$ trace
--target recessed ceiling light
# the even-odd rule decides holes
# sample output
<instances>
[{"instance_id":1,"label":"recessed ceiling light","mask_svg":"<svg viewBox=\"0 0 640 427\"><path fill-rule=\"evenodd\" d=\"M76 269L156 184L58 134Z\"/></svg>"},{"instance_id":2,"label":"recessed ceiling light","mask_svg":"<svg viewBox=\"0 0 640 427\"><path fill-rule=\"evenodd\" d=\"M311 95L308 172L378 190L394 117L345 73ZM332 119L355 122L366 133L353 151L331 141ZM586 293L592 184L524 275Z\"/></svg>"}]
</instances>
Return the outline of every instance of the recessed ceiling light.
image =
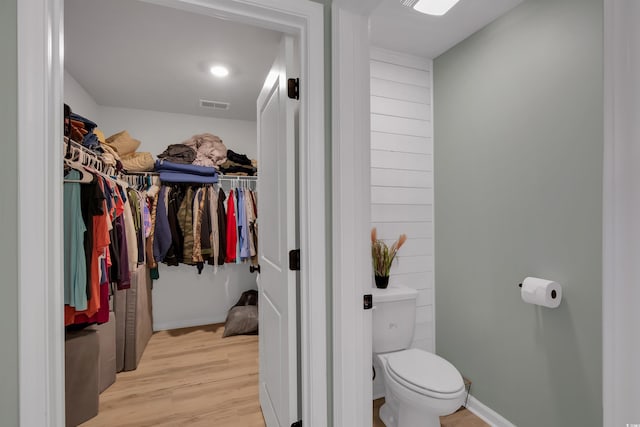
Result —
<instances>
[{"instance_id":1,"label":"recessed ceiling light","mask_svg":"<svg viewBox=\"0 0 640 427\"><path fill-rule=\"evenodd\" d=\"M426 14L438 16L441 16L447 13L451 8L457 4L459 0L420 0L412 7L417 11Z\"/></svg>"},{"instance_id":2,"label":"recessed ceiling light","mask_svg":"<svg viewBox=\"0 0 640 427\"><path fill-rule=\"evenodd\" d=\"M223 77L227 77L229 74L229 70L227 67L220 65L215 65L210 68L210 73L216 77L223 78Z\"/></svg>"}]
</instances>

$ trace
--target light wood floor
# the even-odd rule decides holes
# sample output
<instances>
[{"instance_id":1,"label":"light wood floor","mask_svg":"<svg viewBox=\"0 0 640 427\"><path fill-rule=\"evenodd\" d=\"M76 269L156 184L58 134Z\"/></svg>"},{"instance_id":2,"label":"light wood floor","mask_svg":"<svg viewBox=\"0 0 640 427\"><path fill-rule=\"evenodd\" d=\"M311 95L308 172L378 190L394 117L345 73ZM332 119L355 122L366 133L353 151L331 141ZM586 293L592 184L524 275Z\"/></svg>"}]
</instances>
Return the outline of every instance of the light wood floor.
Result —
<instances>
[{"instance_id":1,"label":"light wood floor","mask_svg":"<svg viewBox=\"0 0 640 427\"><path fill-rule=\"evenodd\" d=\"M191 426L214 427L265 427L259 403L258 386L258 336L242 336L222 338L223 324L155 333L151 338L137 370L118 374L116 382L100 396L100 410L99 415L81 426L86 427L167 427Z\"/></svg>"},{"instance_id":2,"label":"light wood floor","mask_svg":"<svg viewBox=\"0 0 640 427\"><path fill-rule=\"evenodd\" d=\"M159 332L154 334L149 342L137 370L118 374L116 382L100 396L100 410L98 416L84 423L82 427L179 427L183 426L206 427L265 427L259 403L258 386L258 336L242 336L222 338L223 324ZM483 427L489 426L466 409L441 419L442 427ZM378 411L385 399L374 400L374 427L385 427L378 417Z\"/></svg>"},{"instance_id":3,"label":"light wood floor","mask_svg":"<svg viewBox=\"0 0 640 427\"><path fill-rule=\"evenodd\" d=\"M440 418L441 427L490 427L490 425L485 423L484 421L468 410L464 408L450 415ZM382 398L374 401L373 406L373 418L374 420L373 427L385 427L383 422L379 418L378 414L380 406L381 407L385 400Z\"/></svg>"}]
</instances>

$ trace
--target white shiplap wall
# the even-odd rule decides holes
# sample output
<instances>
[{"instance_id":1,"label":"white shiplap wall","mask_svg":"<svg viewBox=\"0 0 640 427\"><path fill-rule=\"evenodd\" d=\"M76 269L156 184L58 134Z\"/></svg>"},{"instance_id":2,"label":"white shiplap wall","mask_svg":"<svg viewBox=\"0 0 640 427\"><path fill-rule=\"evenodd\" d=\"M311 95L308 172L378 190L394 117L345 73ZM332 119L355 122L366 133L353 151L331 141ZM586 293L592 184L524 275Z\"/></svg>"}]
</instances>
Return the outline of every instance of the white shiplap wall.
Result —
<instances>
[{"instance_id":1,"label":"white shiplap wall","mask_svg":"<svg viewBox=\"0 0 640 427\"><path fill-rule=\"evenodd\" d=\"M408 235L407 243L400 249L397 261L392 268L390 283L400 283L418 290L416 325L413 347L435 351L434 341L433 204L433 137L432 114L432 60L425 59L380 49L371 49L371 209L372 226L377 227L379 237L391 244L402 232Z\"/></svg>"}]
</instances>

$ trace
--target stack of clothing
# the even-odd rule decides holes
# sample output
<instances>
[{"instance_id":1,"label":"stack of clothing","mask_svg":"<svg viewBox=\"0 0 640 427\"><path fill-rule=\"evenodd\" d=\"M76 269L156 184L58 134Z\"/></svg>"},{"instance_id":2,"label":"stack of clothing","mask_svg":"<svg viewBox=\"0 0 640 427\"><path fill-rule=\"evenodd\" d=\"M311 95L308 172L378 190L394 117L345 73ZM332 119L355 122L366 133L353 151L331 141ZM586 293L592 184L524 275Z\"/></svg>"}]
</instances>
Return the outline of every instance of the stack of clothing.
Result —
<instances>
[{"instance_id":1,"label":"stack of clothing","mask_svg":"<svg viewBox=\"0 0 640 427\"><path fill-rule=\"evenodd\" d=\"M214 168L225 175L246 176L257 176L257 161L249 159L245 154L239 154L227 149L223 142L218 136L208 133L193 135L191 138L179 144L172 144L162 153L158 155L158 158L175 164L190 165Z\"/></svg>"},{"instance_id":2,"label":"stack of clothing","mask_svg":"<svg viewBox=\"0 0 640 427\"><path fill-rule=\"evenodd\" d=\"M171 144L162 154L158 155L158 158L169 161L173 163L186 164L215 168L224 163L227 157L227 149L220 138L210 133L195 135L180 144Z\"/></svg>"},{"instance_id":3,"label":"stack of clothing","mask_svg":"<svg viewBox=\"0 0 640 427\"><path fill-rule=\"evenodd\" d=\"M165 183L185 183L208 184L213 184L218 182L218 174L216 169L212 167L200 166L189 164L184 164L172 162L165 160L158 160L155 165L155 169L160 175L160 180Z\"/></svg>"},{"instance_id":4,"label":"stack of clothing","mask_svg":"<svg viewBox=\"0 0 640 427\"><path fill-rule=\"evenodd\" d=\"M71 112L70 114L71 136L70 134L71 139L82 144L85 147L95 151L99 151L100 145L98 138L94 131L97 127L96 123L86 118L75 113Z\"/></svg>"},{"instance_id":5,"label":"stack of clothing","mask_svg":"<svg viewBox=\"0 0 640 427\"><path fill-rule=\"evenodd\" d=\"M72 112L71 107L65 104L64 109L65 114L64 121L64 136L99 154L104 153L99 144L104 140L104 136L101 142L98 136L102 134L97 127L96 123L78 114Z\"/></svg>"},{"instance_id":6,"label":"stack of clothing","mask_svg":"<svg viewBox=\"0 0 640 427\"><path fill-rule=\"evenodd\" d=\"M233 150L227 150L227 159L224 163L220 165L220 170L224 175L243 176L255 176L257 173L257 162L248 158L245 154L239 154L232 151Z\"/></svg>"}]
</instances>

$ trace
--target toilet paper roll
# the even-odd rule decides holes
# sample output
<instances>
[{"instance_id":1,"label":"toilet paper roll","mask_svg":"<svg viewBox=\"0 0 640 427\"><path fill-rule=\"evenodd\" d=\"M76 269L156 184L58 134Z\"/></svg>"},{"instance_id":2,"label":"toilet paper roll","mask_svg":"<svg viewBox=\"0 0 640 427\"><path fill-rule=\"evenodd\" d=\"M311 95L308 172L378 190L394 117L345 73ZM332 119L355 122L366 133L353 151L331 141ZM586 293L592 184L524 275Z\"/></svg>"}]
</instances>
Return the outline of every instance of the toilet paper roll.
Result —
<instances>
[{"instance_id":1,"label":"toilet paper roll","mask_svg":"<svg viewBox=\"0 0 640 427\"><path fill-rule=\"evenodd\" d=\"M557 282L540 278L530 277L526 277L522 284L521 293L522 300L527 303L539 305L554 309L560 305L562 297L562 288Z\"/></svg>"}]
</instances>

